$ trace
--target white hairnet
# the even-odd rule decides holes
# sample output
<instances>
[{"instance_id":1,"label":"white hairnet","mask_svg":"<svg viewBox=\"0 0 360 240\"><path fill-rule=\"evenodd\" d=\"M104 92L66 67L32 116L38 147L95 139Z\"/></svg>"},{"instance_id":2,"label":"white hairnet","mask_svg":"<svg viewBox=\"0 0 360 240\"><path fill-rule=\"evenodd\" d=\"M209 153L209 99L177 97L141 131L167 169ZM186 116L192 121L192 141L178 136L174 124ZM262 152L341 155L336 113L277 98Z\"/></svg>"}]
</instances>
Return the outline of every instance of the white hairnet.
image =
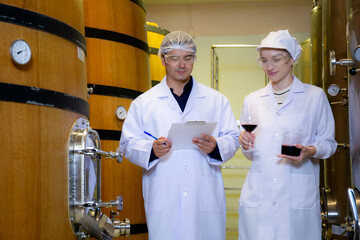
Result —
<instances>
[{"instance_id":1,"label":"white hairnet","mask_svg":"<svg viewBox=\"0 0 360 240\"><path fill-rule=\"evenodd\" d=\"M273 32L270 32L267 37L262 40L260 46L255 49L259 50L263 48L268 48L283 49L289 52L290 55L295 62L299 57L301 53L301 48L296 39L292 37L289 33L287 29L285 30L281 30Z\"/></svg>"},{"instance_id":2,"label":"white hairnet","mask_svg":"<svg viewBox=\"0 0 360 240\"><path fill-rule=\"evenodd\" d=\"M196 47L195 43L190 35L182 31L174 31L167 34L162 41L158 54L160 56L170 51L175 49L188 51L194 53L196 53Z\"/></svg>"}]
</instances>

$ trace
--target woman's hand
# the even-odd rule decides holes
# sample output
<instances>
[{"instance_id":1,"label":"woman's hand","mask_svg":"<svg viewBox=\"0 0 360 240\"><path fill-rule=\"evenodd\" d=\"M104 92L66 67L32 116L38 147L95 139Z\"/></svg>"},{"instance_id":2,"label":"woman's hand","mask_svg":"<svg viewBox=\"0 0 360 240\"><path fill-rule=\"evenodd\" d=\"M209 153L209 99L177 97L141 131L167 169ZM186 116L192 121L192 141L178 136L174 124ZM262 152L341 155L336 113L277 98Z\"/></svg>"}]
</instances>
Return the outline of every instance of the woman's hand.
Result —
<instances>
[{"instance_id":1,"label":"woman's hand","mask_svg":"<svg viewBox=\"0 0 360 240\"><path fill-rule=\"evenodd\" d=\"M255 134L249 133L251 132L244 131L240 134L239 138L239 142L244 150L249 150L254 143L255 139Z\"/></svg>"},{"instance_id":2,"label":"woman's hand","mask_svg":"<svg viewBox=\"0 0 360 240\"><path fill-rule=\"evenodd\" d=\"M294 145L301 150L300 155L298 156L292 156L283 154L279 154L278 157L285 158L290 160L297 164L302 162L305 158L312 156L316 154L316 148L312 146L306 146L299 144Z\"/></svg>"}]
</instances>

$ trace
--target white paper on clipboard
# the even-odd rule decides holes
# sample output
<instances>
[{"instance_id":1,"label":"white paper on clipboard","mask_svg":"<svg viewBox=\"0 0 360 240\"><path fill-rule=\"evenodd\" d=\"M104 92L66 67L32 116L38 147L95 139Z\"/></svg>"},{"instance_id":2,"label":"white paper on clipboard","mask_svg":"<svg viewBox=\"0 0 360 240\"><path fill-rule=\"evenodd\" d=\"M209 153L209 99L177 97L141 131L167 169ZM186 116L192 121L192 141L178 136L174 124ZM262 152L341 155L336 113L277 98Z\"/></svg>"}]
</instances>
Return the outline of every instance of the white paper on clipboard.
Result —
<instances>
[{"instance_id":1,"label":"white paper on clipboard","mask_svg":"<svg viewBox=\"0 0 360 240\"><path fill-rule=\"evenodd\" d=\"M194 137L201 137L201 134L205 134L211 136L218 123L218 122L193 121L192 121L186 122L173 122L168 134L168 137L172 143L172 149L197 149L198 147L191 142Z\"/></svg>"}]
</instances>

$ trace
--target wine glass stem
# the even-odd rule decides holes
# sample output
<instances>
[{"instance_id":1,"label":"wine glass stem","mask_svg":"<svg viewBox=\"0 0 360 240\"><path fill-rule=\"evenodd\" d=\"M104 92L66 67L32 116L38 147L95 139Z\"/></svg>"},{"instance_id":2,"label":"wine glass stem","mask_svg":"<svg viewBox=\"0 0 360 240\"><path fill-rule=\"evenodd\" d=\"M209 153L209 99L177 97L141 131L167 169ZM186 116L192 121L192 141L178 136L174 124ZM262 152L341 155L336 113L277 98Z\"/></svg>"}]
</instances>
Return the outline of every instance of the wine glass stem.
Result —
<instances>
[{"instance_id":1,"label":"wine glass stem","mask_svg":"<svg viewBox=\"0 0 360 240\"><path fill-rule=\"evenodd\" d=\"M253 145L250 140L249 143L250 145L249 150L253 150ZM248 131L248 132L252 134L252 131Z\"/></svg>"}]
</instances>

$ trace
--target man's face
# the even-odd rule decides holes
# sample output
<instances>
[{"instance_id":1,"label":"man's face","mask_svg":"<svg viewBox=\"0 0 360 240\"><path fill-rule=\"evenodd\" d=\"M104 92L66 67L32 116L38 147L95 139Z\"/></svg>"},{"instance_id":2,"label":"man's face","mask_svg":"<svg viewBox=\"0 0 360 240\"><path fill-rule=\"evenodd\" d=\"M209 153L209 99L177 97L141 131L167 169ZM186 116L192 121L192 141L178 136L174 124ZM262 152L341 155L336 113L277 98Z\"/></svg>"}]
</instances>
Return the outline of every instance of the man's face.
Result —
<instances>
[{"instance_id":1,"label":"man's face","mask_svg":"<svg viewBox=\"0 0 360 240\"><path fill-rule=\"evenodd\" d=\"M165 66L167 75L167 79L171 81L176 81L187 82L189 79L192 71L195 58L195 57L194 53L185 50L181 50L175 49L177 50L172 50L163 55L162 56L161 60L163 65Z\"/></svg>"}]
</instances>

